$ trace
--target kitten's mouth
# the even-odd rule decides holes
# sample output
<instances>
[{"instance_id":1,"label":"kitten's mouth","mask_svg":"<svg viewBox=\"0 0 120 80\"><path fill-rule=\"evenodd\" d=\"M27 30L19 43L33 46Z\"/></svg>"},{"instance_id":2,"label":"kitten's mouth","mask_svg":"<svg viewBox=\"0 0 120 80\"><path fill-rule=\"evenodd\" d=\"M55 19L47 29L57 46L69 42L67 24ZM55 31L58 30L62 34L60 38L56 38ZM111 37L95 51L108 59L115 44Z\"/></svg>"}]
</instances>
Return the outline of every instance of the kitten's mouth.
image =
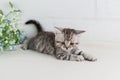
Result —
<instances>
[{"instance_id":1,"label":"kitten's mouth","mask_svg":"<svg viewBox=\"0 0 120 80\"><path fill-rule=\"evenodd\" d=\"M68 47L64 47L66 48L67 51L68 49Z\"/></svg>"}]
</instances>

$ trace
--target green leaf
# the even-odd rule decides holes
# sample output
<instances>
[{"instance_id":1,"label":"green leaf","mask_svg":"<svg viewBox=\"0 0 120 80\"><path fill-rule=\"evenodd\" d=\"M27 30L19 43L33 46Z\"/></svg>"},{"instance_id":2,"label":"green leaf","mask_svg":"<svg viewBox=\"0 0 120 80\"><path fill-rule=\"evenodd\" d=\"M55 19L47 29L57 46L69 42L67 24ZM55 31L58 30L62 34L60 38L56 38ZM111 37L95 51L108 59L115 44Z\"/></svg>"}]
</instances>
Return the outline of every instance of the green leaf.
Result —
<instances>
[{"instance_id":1,"label":"green leaf","mask_svg":"<svg viewBox=\"0 0 120 80\"><path fill-rule=\"evenodd\" d=\"M0 25L4 23L5 21L5 19L4 19L0 21Z\"/></svg>"},{"instance_id":2,"label":"green leaf","mask_svg":"<svg viewBox=\"0 0 120 80\"><path fill-rule=\"evenodd\" d=\"M6 49L11 45L7 43L8 44L4 44L4 49Z\"/></svg>"},{"instance_id":3,"label":"green leaf","mask_svg":"<svg viewBox=\"0 0 120 80\"><path fill-rule=\"evenodd\" d=\"M9 1L9 4L12 9L13 7L13 3Z\"/></svg>"},{"instance_id":4,"label":"green leaf","mask_svg":"<svg viewBox=\"0 0 120 80\"><path fill-rule=\"evenodd\" d=\"M0 14L4 15L3 14L3 11L1 10L0 9Z\"/></svg>"},{"instance_id":5,"label":"green leaf","mask_svg":"<svg viewBox=\"0 0 120 80\"><path fill-rule=\"evenodd\" d=\"M9 26L5 26L5 31L7 32L9 30Z\"/></svg>"}]
</instances>

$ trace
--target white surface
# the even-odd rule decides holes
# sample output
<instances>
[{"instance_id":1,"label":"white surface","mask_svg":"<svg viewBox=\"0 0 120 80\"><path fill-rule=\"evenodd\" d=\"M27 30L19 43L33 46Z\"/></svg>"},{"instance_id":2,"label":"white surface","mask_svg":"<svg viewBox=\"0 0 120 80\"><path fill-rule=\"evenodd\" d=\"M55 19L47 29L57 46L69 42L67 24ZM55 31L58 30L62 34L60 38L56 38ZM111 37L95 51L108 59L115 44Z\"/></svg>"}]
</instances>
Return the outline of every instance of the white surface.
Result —
<instances>
[{"instance_id":1,"label":"white surface","mask_svg":"<svg viewBox=\"0 0 120 80\"><path fill-rule=\"evenodd\" d=\"M120 51L119 49L120 45L104 44L89 44L91 43L84 44L84 42L81 46L82 49L86 52L92 54L98 58L98 61L94 62L89 62L85 61L81 62L67 61L56 60L54 57L39 53L31 51L22 51L22 50L10 52L4 52L4 54L0 54L0 79L3 80L120 80L120 75L119 77L120 71Z\"/></svg>"}]
</instances>

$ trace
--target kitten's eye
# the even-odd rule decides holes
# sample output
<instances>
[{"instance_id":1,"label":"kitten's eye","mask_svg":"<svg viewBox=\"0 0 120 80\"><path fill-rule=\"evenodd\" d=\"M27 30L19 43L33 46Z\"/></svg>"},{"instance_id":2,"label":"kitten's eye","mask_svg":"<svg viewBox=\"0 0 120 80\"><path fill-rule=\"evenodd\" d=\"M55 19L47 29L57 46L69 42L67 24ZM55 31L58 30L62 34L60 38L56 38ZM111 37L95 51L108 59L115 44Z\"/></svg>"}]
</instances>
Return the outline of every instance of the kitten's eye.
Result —
<instances>
[{"instance_id":1,"label":"kitten's eye","mask_svg":"<svg viewBox=\"0 0 120 80\"><path fill-rule=\"evenodd\" d=\"M75 44L78 45L78 43Z\"/></svg>"},{"instance_id":2,"label":"kitten's eye","mask_svg":"<svg viewBox=\"0 0 120 80\"><path fill-rule=\"evenodd\" d=\"M74 45L74 43L70 43L70 45Z\"/></svg>"},{"instance_id":3,"label":"kitten's eye","mask_svg":"<svg viewBox=\"0 0 120 80\"><path fill-rule=\"evenodd\" d=\"M56 43L60 43L60 41L56 41Z\"/></svg>"},{"instance_id":4,"label":"kitten's eye","mask_svg":"<svg viewBox=\"0 0 120 80\"><path fill-rule=\"evenodd\" d=\"M65 42L62 42L62 44L65 44Z\"/></svg>"}]
</instances>

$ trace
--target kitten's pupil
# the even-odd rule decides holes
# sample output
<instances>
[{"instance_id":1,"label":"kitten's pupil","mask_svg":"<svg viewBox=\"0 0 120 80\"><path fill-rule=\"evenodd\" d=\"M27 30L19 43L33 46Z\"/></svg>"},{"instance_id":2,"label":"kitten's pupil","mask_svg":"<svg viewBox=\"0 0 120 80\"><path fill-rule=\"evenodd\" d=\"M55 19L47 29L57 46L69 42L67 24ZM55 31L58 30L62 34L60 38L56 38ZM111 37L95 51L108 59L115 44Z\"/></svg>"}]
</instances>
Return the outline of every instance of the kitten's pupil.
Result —
<instances>
[{"instance_id":1,"label":"kitten's pupil","mask_svg":"<svg viewBox=\"0 0 120 80\"><path fill-rule=\"evenodd\" d=\"M60 41L55 41L58 43L60 43Z\"/></svg>"},{"instance_id":2,"label":"kitten's pupil","mask_svg":"<svg viewBox=\"0 0 120 80\"><path fill-rule=\"evenodd\" d=\"M78 43L75 44L78 45Z\"/></svg>"},{"instance_id":3,"label":"kitten's pupil","mask_svg":"<svg viewBox=\"0 0 120 80\"><path fill-rule=\"evenodd\" d=\"M55 42L60 43L64 45L65 45L65 42L57 41Z\"/></svg>"},{"instance_id":4,"label":"kitten's pupil","mask_svg":"<svg viewBox=\"0 0 120 80\"><path fill-rule=\"evenodd\" d=\"M65 42L62 42L62 44L65 44Z\"/></svg>"},{"instance_id":5,"label":"kitten's pupil","mask_svg":"<svg viewBox=\"0 0 120 80\"><path fill-rule=\"evenodd\" d=\"M70 43L70 45L74 45L74 43Z\"/></svg>"}]
</instances>

